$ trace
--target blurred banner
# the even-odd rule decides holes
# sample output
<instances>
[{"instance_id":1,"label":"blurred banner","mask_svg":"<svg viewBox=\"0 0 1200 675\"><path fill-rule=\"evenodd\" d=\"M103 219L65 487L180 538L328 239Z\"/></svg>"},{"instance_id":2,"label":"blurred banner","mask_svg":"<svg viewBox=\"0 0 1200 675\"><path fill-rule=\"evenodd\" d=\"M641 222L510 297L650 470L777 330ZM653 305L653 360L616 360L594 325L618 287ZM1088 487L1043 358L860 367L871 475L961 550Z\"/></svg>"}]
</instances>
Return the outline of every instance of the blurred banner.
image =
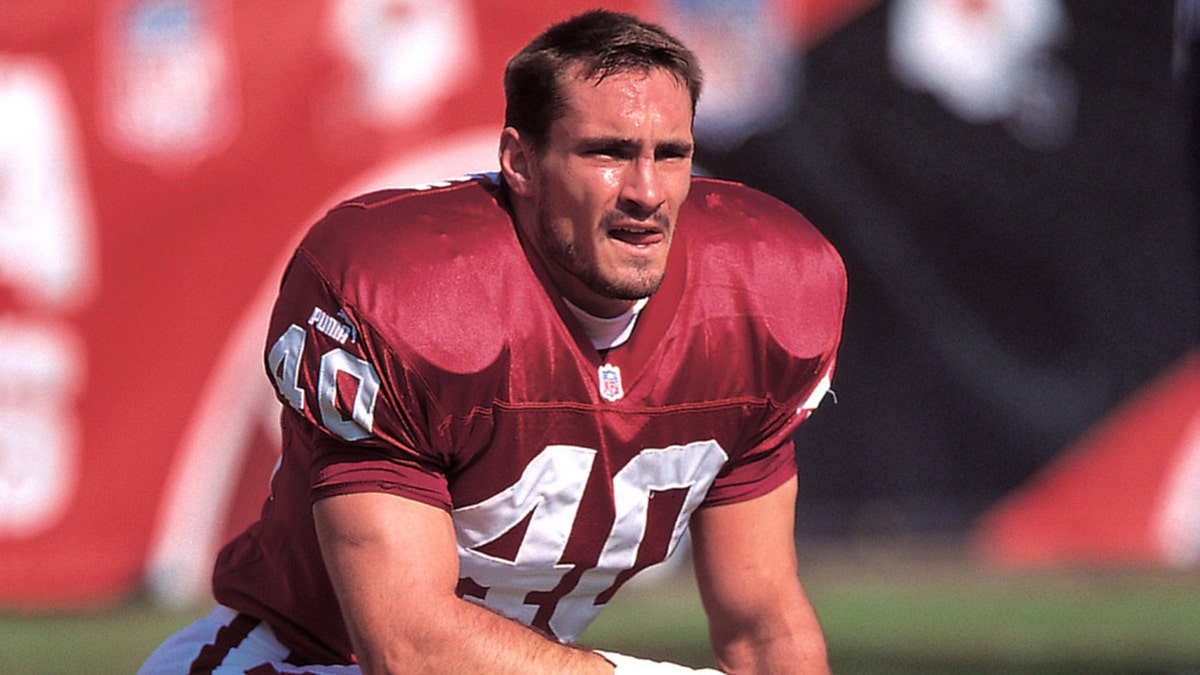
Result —
<instances>
[{"instance_id":1,"label":"blurred banner","mask_svg":"<svg viewBox=\"0 0 1200 675\"><path fill-rule=\"evenodd\" d=\"M1200 563L1200 350L1125 402L1025 484L1002 499L980 520L975 533L978 545L989 560L1006 567L1083 565L1094 567L1099 563L1144 565L1161 564L1188 569Z\"/></svg>"},{"instance_id":2,"label":"blurred banner","mask_svg":"<svg viewBox=\"0 0 1200 675\"><path fill-rule=\"evenodd\" d=\"M170 593L186 595L204 584L214 547L256 515L274 461L277 407L264 377L261 355L266 313L285 258L301 233L325 208L355 192L395 180L420 181L492 168L503 106L500 79L504 61L545 24L585 8L591 3L348 0L290 3L249 0L10 0L0 5L0 600L6 605L52 606L102 603L137 591L147 575Z\"/></svg>"},{"instance_id":3,"label":"blurred banner","mask_svg":"<svg viewBox=\"0 0 1200 675\"><path fill-rule=\"evenodd\" d=\"M0 5L0 607L81 607L110 603L145 589L167 601L203 598L215 548L256 516L277 451L276 404L262 367L262 336L280 272L299 235L325 209L354 193L493 168L503 105L500 79L504 61L546 24L595 5L584 1L342 0L284 3L261 0L8 0ZM842 249L851 271L851 298L835 406L826 406L801 431L801 533L838 535L946 528L961 532L1131 395L1178 364L1200 333L1190 116L1190 3L948 0L631 0L603 5L638 12L676 29L699 53L709 77L697 120L698 168L762 188L797 206ZM1172 400L1200 400L1187 385Z\"/></svg>"}]
</instances>

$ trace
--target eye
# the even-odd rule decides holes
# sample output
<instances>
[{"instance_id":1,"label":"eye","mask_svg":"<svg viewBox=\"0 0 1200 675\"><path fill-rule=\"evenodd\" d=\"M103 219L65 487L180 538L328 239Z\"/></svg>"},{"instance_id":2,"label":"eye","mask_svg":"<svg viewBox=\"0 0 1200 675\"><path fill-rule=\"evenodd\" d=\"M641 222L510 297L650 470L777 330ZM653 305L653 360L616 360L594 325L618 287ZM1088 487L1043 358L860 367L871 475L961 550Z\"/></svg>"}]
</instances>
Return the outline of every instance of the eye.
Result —
<instances>
[{"instance_id":1,"label":"eye","mask_svg":"<svg viewBox=\"0 0 1200 675\"><path fill-rule=\"evenodd\" d=\"M592 143L584 143L581 149L581 155L587 157L610 160L628 160L637 156L638 150L636 144L620 139L602 139Z\"/></svg>"},{"instance_id":2,"label":"eye","mask_svg":"<svg viewBox=\"0 0 1200 675\"><path fill-rule=\"evenodd\" d=\"M683 144L667 144L657 148L655 155L657 160L661 161L686 159L691 157L693 150L692 146Z\"/></svg>"}]
</instances>

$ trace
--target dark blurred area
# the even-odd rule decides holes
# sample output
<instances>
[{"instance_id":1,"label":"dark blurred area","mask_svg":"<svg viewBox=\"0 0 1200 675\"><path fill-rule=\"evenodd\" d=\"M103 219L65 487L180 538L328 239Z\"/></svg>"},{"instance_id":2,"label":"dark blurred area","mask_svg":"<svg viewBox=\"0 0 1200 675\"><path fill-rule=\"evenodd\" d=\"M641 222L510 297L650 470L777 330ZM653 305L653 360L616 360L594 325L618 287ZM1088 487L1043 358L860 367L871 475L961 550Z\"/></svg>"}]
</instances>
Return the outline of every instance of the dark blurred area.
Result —
<instances>
[{"instance_id":1,"label":"dark blurred area","mask_svg":"<svg viewBox=\"0 0 1200 675\"><path fill-rule=\"evenodd\" d=\"M797 59L804 81L787 114L734 149L701 146L697 162L716 175L736 178L781 198L807 215L840 249L849 269L849 300L833 405L826 404L798 433L802 488L798 527L803 535L960 533L1000 497L1016 487L1134 392L1159 375L1200 342L1200 246L1197 234L1197 58L1188 3L1065 1L1064 34L1026 66L1030 72L1008 109L988 120L966 120L936 96L900 80L893 55L899 2L880 4Z\"/></svg>"}]
</instances>

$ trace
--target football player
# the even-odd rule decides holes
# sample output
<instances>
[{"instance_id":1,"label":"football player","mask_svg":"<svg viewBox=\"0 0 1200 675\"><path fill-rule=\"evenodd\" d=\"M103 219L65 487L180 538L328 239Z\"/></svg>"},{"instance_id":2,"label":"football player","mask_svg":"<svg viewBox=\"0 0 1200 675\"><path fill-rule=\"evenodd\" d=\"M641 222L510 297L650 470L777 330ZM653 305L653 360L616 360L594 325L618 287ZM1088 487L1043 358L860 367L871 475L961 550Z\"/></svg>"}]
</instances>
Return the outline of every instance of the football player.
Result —
<instances>
[{"instance_id":1,"label":"football player","mask_svg":"<svg viewBox=\"0 0 1200 675\"><path fill-rule=\"evenodd\" d=\"M717 664L728 673L827 673L823 633L798 579L793 523L797 478L791 434L828 390L840 333L846 283L840 257L804 218L775 199L736 184L692 177L692 123L702 77L692 54L662 29L624 14L596 10L551 27L513 58L505 71L506 119L499 143L499 172L425 187L372 193L341 204L310 230L289 263L270 322L265 362L282 404L283 454L260 520L223 549L216 564L214 613L170 638L145 664L143 673L671 673L691 669L578 647L572 643L629 577L670 555L690 527L695 570Z\"/></svg>"}]
</instances>

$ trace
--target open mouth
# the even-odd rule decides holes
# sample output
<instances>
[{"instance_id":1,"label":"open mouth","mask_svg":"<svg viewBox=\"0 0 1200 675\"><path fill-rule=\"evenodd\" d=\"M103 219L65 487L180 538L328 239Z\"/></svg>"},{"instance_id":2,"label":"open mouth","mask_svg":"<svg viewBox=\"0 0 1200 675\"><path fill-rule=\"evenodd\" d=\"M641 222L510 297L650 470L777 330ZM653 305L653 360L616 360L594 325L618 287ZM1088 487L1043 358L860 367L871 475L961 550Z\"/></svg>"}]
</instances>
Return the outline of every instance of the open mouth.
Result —
<instances>
[{"instance_id":1,"label":"open mouth","mask_svg":"<svg viewBox=\"0 0 1200 675\"><path fill-rule=\"evenodd\" d=\"M632 246L642 247L649 246L662 242L664 238L662 230L655 228L625 227L620 227L609 230L608 234L612 238Z\"/></svg>"}]
</instances>

